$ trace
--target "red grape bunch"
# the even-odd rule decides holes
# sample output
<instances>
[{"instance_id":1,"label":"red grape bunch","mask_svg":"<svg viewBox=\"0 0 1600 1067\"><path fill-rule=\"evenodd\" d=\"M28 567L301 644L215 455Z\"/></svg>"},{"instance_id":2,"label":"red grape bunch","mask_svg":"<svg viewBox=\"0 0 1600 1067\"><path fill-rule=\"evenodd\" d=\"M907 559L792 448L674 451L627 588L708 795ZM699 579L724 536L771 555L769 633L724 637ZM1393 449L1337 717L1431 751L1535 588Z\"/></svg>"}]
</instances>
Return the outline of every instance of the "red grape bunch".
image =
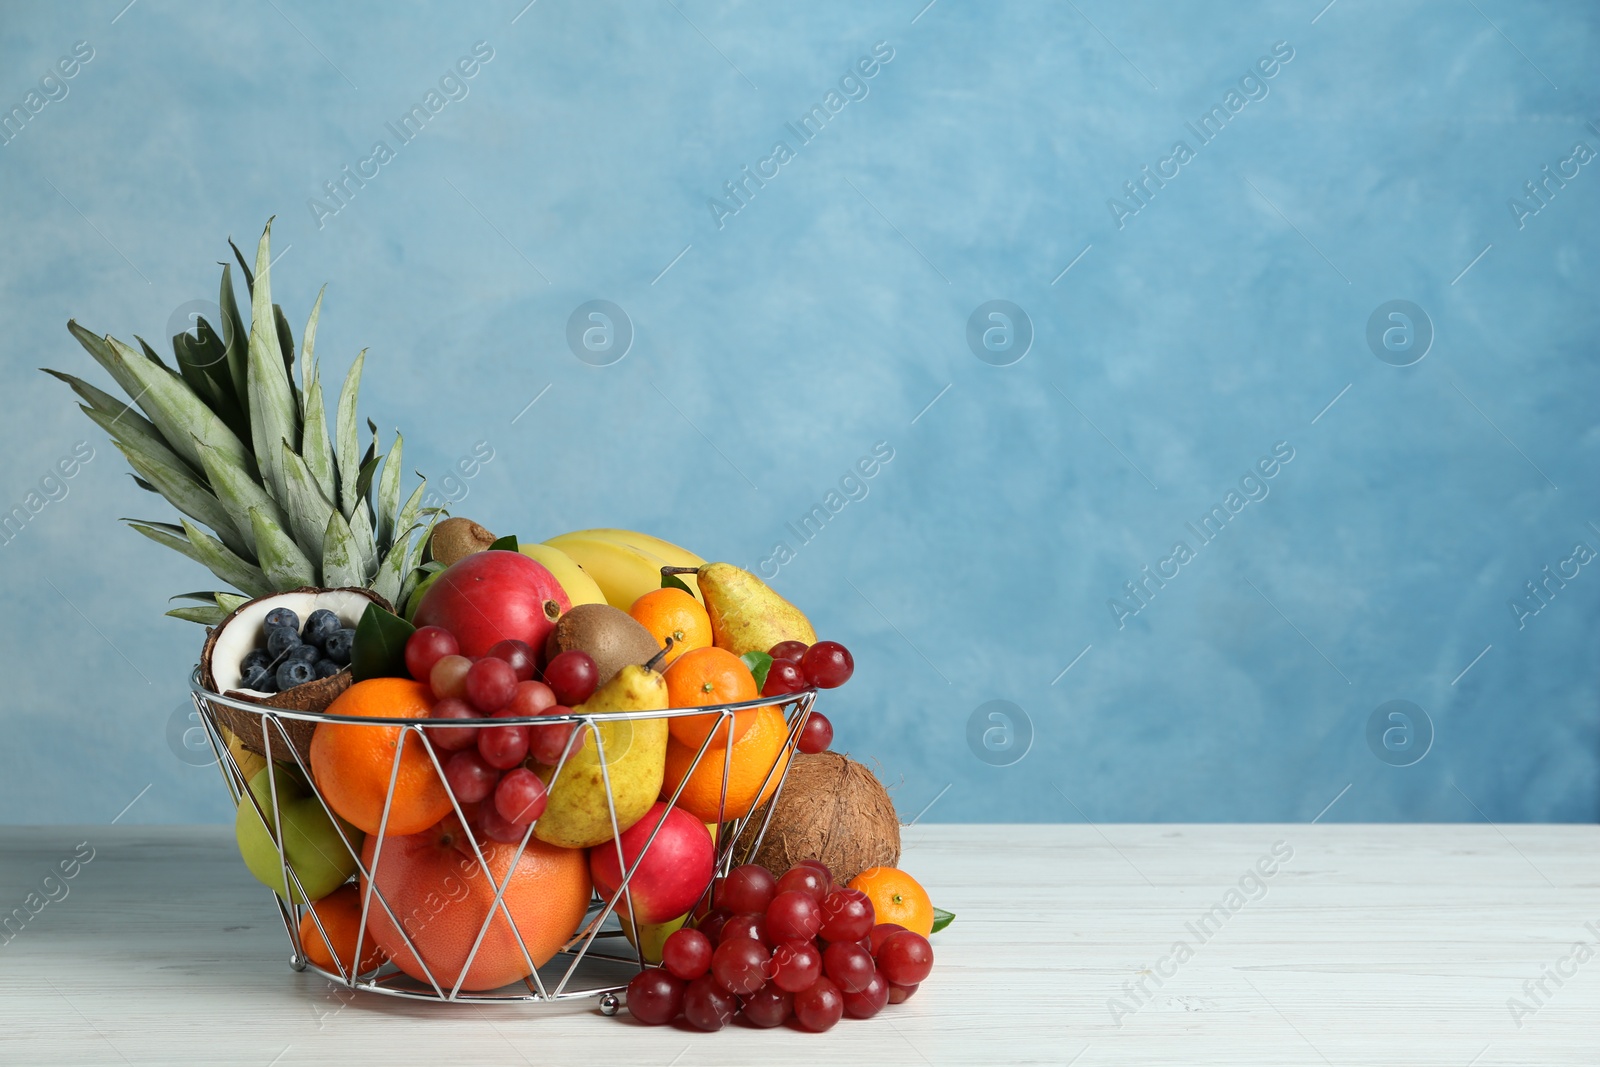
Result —
<instances>
[{"instance_id":1,"label":"red grape bunch","mask_svg":"<svg viewBox=\"0 0 1600 1067\"><path fill-rule=\"evenodd\" d=\"M841 643L830 641L821 641L809 646L798 640L787 640L774 645L769 652L772 662L762 689L762 696L777 696L797 692L810 687L827 689L841 686L852 676L854 667L853 657ZM811 754L826 751L833 740L833 729L828 719L819 712L813 711L808 715L797 744L801 752Z\"/></svg>"},{"instance_id":2,"label":"red grape bunch","mask_svg":"<svg viewBox=\"0 0 1600 1067\"><path fill-rule=\"evenodd\" d=\"M682 1018L691 1028L713 1032L736 1018L764 1029L788 1023L813 1033L828 1030L844 1016L870 1019L888 1004L906 1001L930 972L934 954L926 937L891 923L876 923L872 904L864 892L835 885L826 865L807 859L778 878L761 865L749 864L736 868L714 885L711 908L695 925L675 931L664 941L661 966L645 969L628 984L627 1006L638 1021L657 1026Z\"/></svg>"}]
</instances>

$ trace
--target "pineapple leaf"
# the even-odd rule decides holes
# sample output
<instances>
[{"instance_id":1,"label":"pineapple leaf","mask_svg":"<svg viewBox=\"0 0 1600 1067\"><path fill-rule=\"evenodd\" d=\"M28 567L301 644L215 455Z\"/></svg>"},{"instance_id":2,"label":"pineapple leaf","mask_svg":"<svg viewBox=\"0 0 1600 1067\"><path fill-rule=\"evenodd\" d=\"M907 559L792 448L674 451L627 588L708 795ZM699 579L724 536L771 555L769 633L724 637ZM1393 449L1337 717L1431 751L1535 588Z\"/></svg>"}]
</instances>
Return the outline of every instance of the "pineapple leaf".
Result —
<instances>
[{"instance_id":1,"label":"pineapple leaf","mask_svg":"<svg viewBox=\"0 0 1600 1067\"><path fill-rule=\"evenodd\" d=\"M134 474L129 475L135 482L138 487L146 491L159 495L159 491L154 485Z\"/></svg>"},{"instance_id":2,"label":"pineapple leaf","mask_svg":"<svg viewBox=\"0 0 1600 1067\"><path fill-rule=\"evenodd\" d=\"M263 508L251 507L249 513L261 568L276 589L286 590L315 585L317 581L316 567L284 529Z\"/></svg>"},{"instance_id":3,"label":"pineapple leaf","mask_svg":"<svg viewBox=\"0 0 1600 1067\"><path fill-rule=\"evenodd\" d=\"M170 374L178 375L142 337L135 335L136 340L139 344L144 354L148 360L165 370Z\"/></svg>"},{"instance_id":4,"label":"pineapple leaf","mask_svg":"<svg viewBox=\"0 0 1600 1067\"><path fill-rule=\"evenodd\" d=\"M375 541L371 516L367 500L362 499L348 522L357 548L363 575L362 585L367 583L378 571L379 557Z\"/></svg>"},{"instance_id":5,"label":"pineapple leaf","mask_svg":"<svg viewBox=\"0 0 1600 1067\"><path fill-rule=\"evenodd\" d=\"M302 429L302 458L325 497L333 501L337 496L337 478L332 448L328 437L324 397L320 380L320 369L309 360L309 344L315 321L315 317L308 329L307 365L305 369L308 378L304 394L304 414Z\"/></svg>"},{"instance_id":6,"label":"pineapple leaf","mask_svg":"<svg viewBox=\"0 0 1600 1067\"><path fill-rule=\"evenodd\" d=\"M185 515L214 529L231 548L246 549L246 541L236 529L221 502L169 451L164 456L138 452L114 439L114 444L123 454L136 473L154 486L167 501Z\"/></svg>"},{"instance_id":7,"label":"pineapple leaf","mask_svg":"<svg viewBox=\"0 0 1600 1067\"><path fill-rule=\"evenodd\" d=\"M384 460L382 472L379 479L376 503L376 538L380 549L386 551L398 539L395 521L398 516L401 486L403 438L397 431L394 444Z\"/></svg>"},{"instance_id":8,"label":"pineapple leaf","mask_svg":"<svg viewBox=\"0 0 1600 1067\"><path fill-rule=\"evenodd\" d=\"M207 480L233 525L243 536L247 548L259 558L261 553L255 534L254 512L260 511L264 518L280 530L288 524L280 508L263 486L243 470L220 455L215 449L201 444L200 450Z\"/></svg>"},{"instance_id":9,"label":"pineapple leaf","mask_svg":"<svg viewBox=\"0 0 1600 1067\"><path fill-rule=\"evenodd\" d=\"M216 605L206 606L182 607L169 610L163 613L167 616L208 626L215 626L221 623L227 616L228 612Z\"/></svg>"},{"instance_id":10,"label":"pineapple leaf","mask_svg":"<svg viewBox=\"0 0 1600 1067\"><path fill-rule=\"evenodd\" d=\"M182 528L164 523L123 520L133 529L157 543L181 553L196 562L204 563L204 559L184 535Z\"/></svg>"},{"instance_id":11,"label":"pineapple leaf","mask_svg":"<svg viewBox=\"0 0 1600 1067\"><path fill-rule=\"evenodd\" d=\"M179 470L198 480L197 472L170 450L165 440L147 421L137 417L114 418L86 405L79 404L80 409L116 442L168 467Z\"/></svg>"},{"instance_id":12,"label":"pineapple leaf","mask_svg":"<svg viewBox=\"0 0 1600 1067\"><path fill-rule=\"evenodd\" d=\"M324 496L302 459L293 452L286 441L280 445L288 482L288 493L283 499L288 511L290 530L298 543L310 558L319 558L326 550L323 540L330 512L337 510L329 499Z\"/></svg>"},{"instance_id":13,"label":"pineapple leaf","mask_svg":"<svg viewBox=\"0 0 1600 1067\"><path fill-rule=\"evenodd\" d=\"M373 591L398 607L403 609L404 603L402 596L406 591L406 565L409 545L405 543L397 543L387 552L372 584ZM407 531L408 535L414 531Z\"/></svg>"},{"instance_id":14,"label":"pineapple leaf","mask_svg":"<svg viewBox=\"0 0 1600 1067\"><path fill-rule=\"evenodd\" d=\"M274 304L272 308L275 320L278 342L283 356L286 377L294 400L297 413L303 412L303 401L296 383L294 367L295 360L292 331L285 315L280 305Z\"/></svg>"},{"instance_id":15,"label":"pineapple leaf","mask_svg":"<svg viewBox=\"0 0 1600 1067\"><path fill-rule=\"evenodd\" d=\"M140 381L119 359L107 340L95 335L69 318L68 329L79 342L129 396L139 397L142 387Z\"/></svg>"},{"instance_id":16,"label":"pineapple leaf","mask_svg":"<svg viewBox=\"0 0 1600 1067\"><path fill-rule=\"evenodd\" d=\"M360 458L356 407L366 352L364 348L356 358L346 376L339 398L336 416L335 445L340 484L339 505L344 515L352 514L358 497L357 488L360 470Z\"/></svg>"},{"instance_id":17,"label":"pineapple leaf","mask_svg":"<svg viewBox=\"0 0 1600 1067\"><path fill-rule=\"evenodd\" d=\"M325 284L319 291L307 321L302 341L301 366L302 384L308 388L310 384L306 376L311 372L315 339L322 301L326 288Z\"/></svg>"},{"instance_id":18,"label":"pineapple leaf","mask_svg":"<svg viewBox=\"0 0 1600 1067\"><path fill-rule=\"evenodd\" d=\"M129 420L141 424L152 434L156 433L155 427L130 404L74 376L46 368L40 368L46 373L67 384L87 405L117 421Z\"/></svg>"},{"instance_id":19,"label":"pineapple leaf","mask_svg":"<svg viewBox=\"0 0 1600 1067\"><path fill-rule=\"evenodd\" d=\"M214 591L199 591L178 594L168 598L170 602L176 600L194 600L209 604L215 605L215 598L218 594Z\"/></svg>"},{"instance_id":20,"label":"pineapple leaf","mask_svg":"<svg viewBox=\"0 0 1600 1067\"><path fill-rule=\"evenodd\" d=\"M202 562L219 578L253 597L262 596L274 591L265 574L257 567L247 562L217 539L185 520L182 525L189 540L199 554Z\"/></svg>"},{"instance_id":21,"label":"pineapple leaf","mask_svg":"<svg viewBox=\"0 0 1600 1067\"><path fill-rule=\"evenodd\" d=\"M219 591L214 595L217 606L230 613L247 602L250 598L236 594Z\"/></svg>"},{"instance_id":22,"label":"pineapple leaf","mask_svg":"<svg viewBox=\"0 0 1600 1067\"><path fill-rule=\"evenodd\" d=\"M244 275L247 287L247 291L253 293L254 285L254 277L249 264L242 252L230 236L228 242Z\"/></svg>"},{"instance_id":23,"label":"pineapple leaf","mask_svg":"<svg viewBox=\"0 0 1600 1067\"><path fill-rule=\"evenodd\" d=\"M242 411L247 413L248 379L248 337L237 305L230 265L224 263L219 296L219 305L221 312L222 335L226 354L226 367L234 399Z\"/></svg>"},{"instance_id":24,"label":"pineapple leaf","mask_svg":"<svg viewBox=\"0 0 1600 1067\"><path fill-rule=\"evenodd\" d=\"M199 339L187 332L180 332L171 339L175 358L180 374L196 394L237 432L237 424L228 416L234 406L225 383L214 374L220 368L225 372L226 349L210 330L202 318L198 327L200 334Z\"/></svg>"},{"instance_id":25,"label":"pineapple leaf","mask_svg":"<svg viewBox=\"0 0 1600 1067\"><path fill-rule=\"evenodd\" d=\"M377 454L375 440L362 461L357 479L357 506L370 500L372 483L382 457Z\"/></svg>"},{"instance_id":26,"label":"pineapple leaf","mask_svg":"<svg viewBox=\"0 0 1600 1067\"><path fill-rule=\"evenodd\" d=\"M323 541L323 571L322 578L325 588L366 585L366 578L357 546L349 525L341 513L335 508L330 513Z\"/></svg>"},{"instance_id":27,"label":"pineapple leaf","mask_svg":"<svg viewBox=\"0 0 1600 1067\"><path fill-rule=\"evenodd\" d=\"M251 289L252 315L248 348L248 396L254 451L262 460L262 473L272 494L281 499L287 495L287 481L280 441L287 441L292 449L298 447L298 412L283 365L270 294L270 219L257 248L255 282Z\"/></svg>"},{"instance_id":28,"label":"pineapple leaf","mask_svg":"<svg viewBox=\"0 0 1600 1067\"><path fill-rule=\"evenodd\" d=\"M131 372L139 386L134 392L135 401L149 416L171 448L197 470L202 469L196 442L207 443L248 471L254 471L253 460L248 450L216 414L201 401L181 378L163 369L155 367L121 342L108 337L108 342L119 363Z\"/></svg>"}]
</instances>

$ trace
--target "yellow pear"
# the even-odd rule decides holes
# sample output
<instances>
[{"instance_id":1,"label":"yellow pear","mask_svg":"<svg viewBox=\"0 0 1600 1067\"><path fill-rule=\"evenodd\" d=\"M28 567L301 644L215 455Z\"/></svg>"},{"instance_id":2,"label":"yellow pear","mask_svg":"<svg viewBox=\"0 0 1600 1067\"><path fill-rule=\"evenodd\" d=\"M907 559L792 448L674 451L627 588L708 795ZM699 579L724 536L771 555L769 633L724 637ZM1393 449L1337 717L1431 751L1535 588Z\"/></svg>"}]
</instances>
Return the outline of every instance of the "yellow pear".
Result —
<instances>
[{"instance_id":1,"label":"yellow pear","mask_svg":"<svg viewBox=\"0 0 1600 1067\"><path fill-rule=\"evenodd\" d=\"M615 911L627 940L638 948L647 964L658 965L662 963L662 952L665 939L685 925L689 915L681 916L663 923L653 924L641 924L640 929L643 935L641 940L635 930L625 903L621 903Z\"/></svg>"},{"instance_id":2,"label":"yellow pear","mask_svg":"<svg viewBox=\"0 0 1600 1067\"><path fill-rule=\"evenodd\" d=\"M710 620L715 646L739 655L752 651L766 652L781 641L796 640L809 645L817 641L814 629L805 615L754 574L731 564L718 562L703 565L695 572Z\"/></svg>"},{"instance_id":3,"label":"yellow pear","mask_svg":"<svg viewBox=\"0 0 1600 1067\"><path fill-rule=\"evenodd\" d=\"M590 847L610 840L614 834L611 813L614 806L617 832L625 831L646 814L658 797L663 780L669 726L665 717L605 721L597 727L606 758L603 770L593 730L585 730L582 747L570 753L558 777L550 784L551 767L540 768L540 775L549 785L547 807L535 824L534 835L547 843L570 848ZM574 711L580 714L625 711L658 711L668 709L667 686L661 674L650 665L627 665Z\"/></svg>"}]
</instances>

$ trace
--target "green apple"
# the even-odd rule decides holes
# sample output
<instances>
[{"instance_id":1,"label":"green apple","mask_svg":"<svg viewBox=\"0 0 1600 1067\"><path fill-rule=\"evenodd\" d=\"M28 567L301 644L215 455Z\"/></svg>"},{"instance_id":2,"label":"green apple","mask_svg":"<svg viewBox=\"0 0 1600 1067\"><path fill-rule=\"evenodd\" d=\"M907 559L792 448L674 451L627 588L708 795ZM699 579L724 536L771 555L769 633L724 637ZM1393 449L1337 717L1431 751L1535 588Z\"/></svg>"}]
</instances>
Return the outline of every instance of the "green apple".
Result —
<instances>
[{"instance_id":1,"label":"green apple","mask_svg":"<svg viewBox=\"0 0 1600 1067\"><path fill-rule=\"evenodd\" d=\"M636 940L634 928L624 902L615 911L627 940L638 947L646 963L652 965L660 965L662 961L662 953L665 940L673 933L683 927L688 918L687 914L662 923L650 924L641 924L642 940Z\"/></svg>"},{"instance_id":2,"label":"green apple","mask_svg":"<svg viewBox=\"0 0 1600 1067\"><path fill-rule=\"evenodd\" d=\"M424 595L443 571L442 569L429 574L416 586L404 607L404 618L408 621L412 621Z\"/></svg>"},{"instance_id":3,"label":"green apple","mask_svg":"<svg viewBox=\"0 0 1600 1067\"><path fill-rule=\"evenodd\" d=\"M357 869L356 855L342 840L334 822L297 769L278 764L274 767L264 767L250 779L249 790L270 822L282 821L284 856L311 900L321 899L349 879ZM242 798L236 816L236 840L243 859L253 876L288 900L277 843L249 798ZM357 853L361 849L363 836L359 830L340 819L339 825ZM269 779L269 770L275 775L278 817L274 819L273 784ZM299 888L294 888L293 902L304 903Z\"/></svg>"}]
</instances>

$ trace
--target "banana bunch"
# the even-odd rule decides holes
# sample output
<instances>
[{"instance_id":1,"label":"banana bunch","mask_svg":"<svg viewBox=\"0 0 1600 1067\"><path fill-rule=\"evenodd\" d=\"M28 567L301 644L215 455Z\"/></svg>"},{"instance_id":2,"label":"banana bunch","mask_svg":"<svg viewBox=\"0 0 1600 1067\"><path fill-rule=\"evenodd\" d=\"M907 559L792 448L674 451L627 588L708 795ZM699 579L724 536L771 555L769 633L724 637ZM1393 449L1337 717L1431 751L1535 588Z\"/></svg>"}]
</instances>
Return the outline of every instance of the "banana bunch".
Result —
<instances>
[{"instance_id":1,"label":"banana bunch","mask_svg":"<svg viewBox=\"0 0 1600 1067\"><path fill-rule=\"evenodd\" d=\"M661 586L663 566L699 567L707 563L704 559L682 547L641 532L608 528L575 531L547 539L544 544L561 551L586 572L599 588L607 603L624 611L628 610L638 597ZM698 600L702 596L694 583L687 584Z\"/></svg>"}]
</instances>

